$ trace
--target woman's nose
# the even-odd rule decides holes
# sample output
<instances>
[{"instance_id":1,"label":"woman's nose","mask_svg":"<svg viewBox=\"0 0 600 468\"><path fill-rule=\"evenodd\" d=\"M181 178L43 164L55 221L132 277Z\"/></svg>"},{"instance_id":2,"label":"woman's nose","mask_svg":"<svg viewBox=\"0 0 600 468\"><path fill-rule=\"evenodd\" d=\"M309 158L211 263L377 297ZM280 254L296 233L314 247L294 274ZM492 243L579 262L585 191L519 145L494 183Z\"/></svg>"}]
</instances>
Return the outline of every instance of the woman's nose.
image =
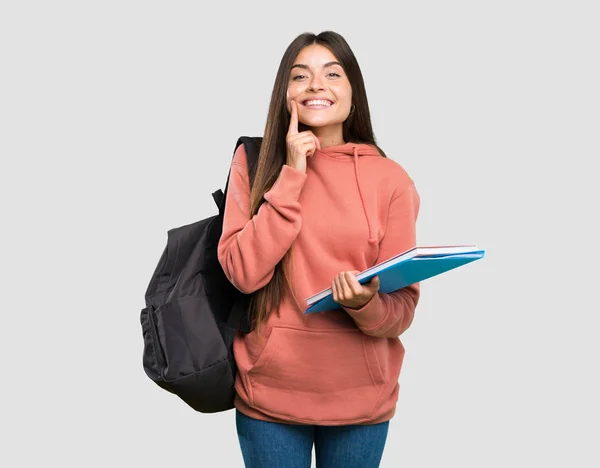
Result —
<instances>
[{"instance_id":1,"label":"woman's nose","mask_svg":"<svg viewBox=\"0 0 600 468\"><path fill-rule=\"evenodd\" d=\"M321 77L318 77L314 76L310 82L309 85L309 89L312 90L324 90L324 87L320 78Z\"/></svg>"}]
</instances>

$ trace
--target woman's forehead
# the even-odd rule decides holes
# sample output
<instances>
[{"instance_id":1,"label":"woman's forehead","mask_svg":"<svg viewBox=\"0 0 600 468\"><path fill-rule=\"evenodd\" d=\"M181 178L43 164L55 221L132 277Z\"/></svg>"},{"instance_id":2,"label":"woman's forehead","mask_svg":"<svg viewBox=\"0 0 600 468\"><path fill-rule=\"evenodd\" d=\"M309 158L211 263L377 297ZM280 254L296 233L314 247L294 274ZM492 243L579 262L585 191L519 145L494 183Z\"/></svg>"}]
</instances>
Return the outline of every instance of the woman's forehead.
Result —
<instances>
[{"instance_id":1,"label":"woman's forehead","mask_svg":"<svg viewBox=\"0 0 600 468\"><path fill-rule=\"evenodd\" d=\"M339 63L337 58L328 48L318 44L312 44L302 49L293 64L301 64L313 67L322 67L327 65L330 66Z\"/></svg>"}]
</instances>

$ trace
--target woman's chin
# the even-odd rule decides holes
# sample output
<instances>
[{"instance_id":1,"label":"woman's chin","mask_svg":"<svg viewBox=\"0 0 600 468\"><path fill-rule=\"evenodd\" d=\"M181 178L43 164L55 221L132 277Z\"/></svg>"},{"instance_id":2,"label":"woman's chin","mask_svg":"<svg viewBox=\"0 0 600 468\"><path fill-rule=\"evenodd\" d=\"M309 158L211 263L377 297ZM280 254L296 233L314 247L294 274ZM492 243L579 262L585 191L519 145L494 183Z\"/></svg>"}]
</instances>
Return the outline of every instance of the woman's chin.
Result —
<instances>
[{"instance_id":1,"label":"woman's chin","mask_svg":"<svg viewBox=\"0 0 600 468\"><path fill-rule=\"evenodd\" d=\"M321 128L337 124L337 122L333 122L329 120L321 119L309 119L300 121L303 124L308 127L313 128Z\"/></svg>"}]
</instances>

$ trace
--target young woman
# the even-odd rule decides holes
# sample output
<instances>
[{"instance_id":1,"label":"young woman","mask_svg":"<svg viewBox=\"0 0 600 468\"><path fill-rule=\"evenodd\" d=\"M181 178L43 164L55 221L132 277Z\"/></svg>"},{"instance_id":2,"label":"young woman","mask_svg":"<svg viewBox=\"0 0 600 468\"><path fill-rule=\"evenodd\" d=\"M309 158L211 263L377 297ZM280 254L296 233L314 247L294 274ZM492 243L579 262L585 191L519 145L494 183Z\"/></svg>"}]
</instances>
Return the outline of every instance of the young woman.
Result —
<instances>
[{"instance_id":1,"label":"young woman","mask_svg":"<svg viewBox=\"0 0 600 468\"><path fill-rule=\"evenodd\" d=\"M360 286L355 274L416 245L415 228L420 200L412 180L398 163L388 158L375 142L363 78L355 56L343 37L329 30L320 34L301 34L289 45L281 61L274 85L255 180L250 191L244 146L239 147L232 162L222 236L218 248L219 260L230 281L241 291L252 295L253 331L246 335L238 334L234 342L234 354L239 371L236 381L236 422L242 454L247 467L310 467L313 443L319 468L379 467L387 435L389 420L394 416L399 390L398 379L405 351L399 337L411 324L419 296L419 284L388 294L379 293L378 278ZM305 315L306 298L331 286L340 309Z\"/></svg>"}]
</instances>

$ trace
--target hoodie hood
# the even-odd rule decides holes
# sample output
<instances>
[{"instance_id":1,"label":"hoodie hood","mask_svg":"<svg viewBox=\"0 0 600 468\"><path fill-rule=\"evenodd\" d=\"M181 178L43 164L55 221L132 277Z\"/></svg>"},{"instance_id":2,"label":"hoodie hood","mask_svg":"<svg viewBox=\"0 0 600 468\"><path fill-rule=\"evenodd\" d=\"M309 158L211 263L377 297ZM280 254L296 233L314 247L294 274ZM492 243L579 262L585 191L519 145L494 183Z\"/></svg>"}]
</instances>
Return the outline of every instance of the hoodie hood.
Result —
<instances>
[{"instance_id":1,"label":"hoodie hood","mask_svg":"<svg viewBox=\"0 0 600 468\"><path fill-rule=\"evenodd\" d=\"M341 145L330 146L316 151L316 154L320 153L335 159L343 159L349 156L353 157L355 152L357 152L357 156L381 156L377 148L372 145L364 143L357 143L349 142Z\"/></svg>"},{"instance_id":2,"label":"hoodie hood","mask_svg":"<svg viewBox=\"0 0 600 468\"><path fill-rule=\"evenodd\" d=\"M355 179L362 205L364 214L368 227L369 237L368 241L370 245L376 245L377 241L375 234L375 227L373 226L369 216L360 182L359 157L372 156L382 157L377 148L369 144L348 142L342 145L330 146L316 151L315 155L322 154L334 159L344 159L352 157L354 161L354 169Z\"/></svg>"}]
</instances>

